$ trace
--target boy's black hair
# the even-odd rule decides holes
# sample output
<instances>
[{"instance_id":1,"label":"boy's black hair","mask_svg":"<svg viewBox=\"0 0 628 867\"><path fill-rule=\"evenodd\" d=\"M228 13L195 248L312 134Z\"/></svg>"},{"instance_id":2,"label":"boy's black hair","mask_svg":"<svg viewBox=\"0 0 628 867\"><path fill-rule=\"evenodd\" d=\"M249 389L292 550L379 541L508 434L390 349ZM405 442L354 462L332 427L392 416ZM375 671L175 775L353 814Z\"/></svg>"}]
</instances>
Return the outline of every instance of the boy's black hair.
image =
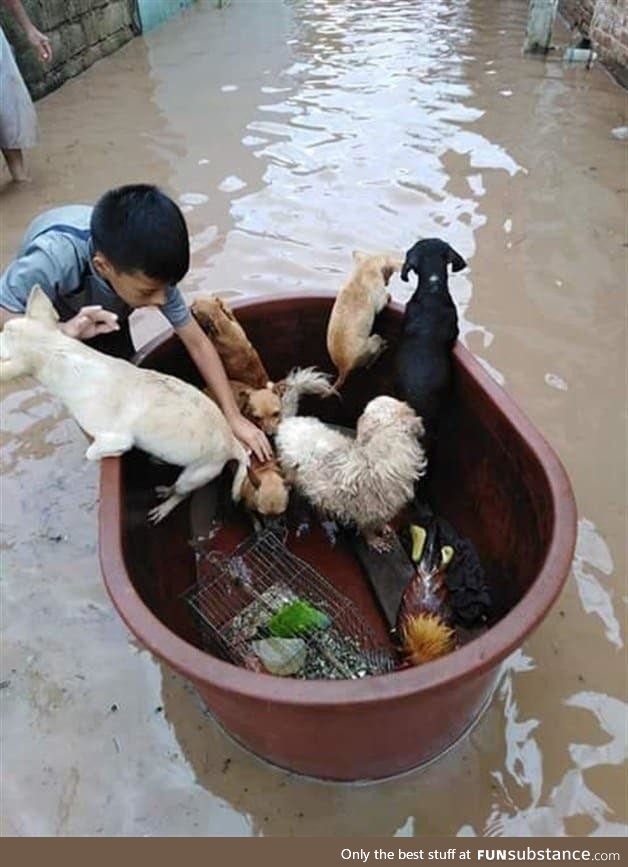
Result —
<instances>
[{"instance_id":1,"label":"boy's black hair","mask_svg":"<svg viewBox=\"0 0 628 867\"><path fill-rule=\"evenodd\" d=\"M163 281L170 285L179 282L188 271L190 257L188 232L184 218L178 206L156 186L145 184L136 184L115 188L104 194L95 205L90 222L90 228L94 249L104 255L117 271L127 274L138 271L153 279Z\"/></svg>"}]
</instances>

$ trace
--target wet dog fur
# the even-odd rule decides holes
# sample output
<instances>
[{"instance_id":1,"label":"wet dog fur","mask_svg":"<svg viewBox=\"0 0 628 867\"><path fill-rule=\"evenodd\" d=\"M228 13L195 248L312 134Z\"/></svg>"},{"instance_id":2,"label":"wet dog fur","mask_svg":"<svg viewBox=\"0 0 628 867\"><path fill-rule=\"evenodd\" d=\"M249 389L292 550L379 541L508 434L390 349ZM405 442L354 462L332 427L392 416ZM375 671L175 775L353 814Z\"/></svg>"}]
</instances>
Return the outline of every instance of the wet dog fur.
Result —
<instances>
[{"instance_id":1,"label":"wet dog fur","mask_svg":"<svg viewBox=\"0 0 628 867\"><path fill-rule=\"evenodd\" d=\"M402 262L400 258L387 254L370 255L357 251L353 253L354 269L349 279L341 289L332 308L327 330L327 350L339 374L333 388L340 389L353 369L372 365L386 348L386 342L381 336L371 333L375 317L386 307L391 297L387 289L392 275L400 270Z\"/></svg>"}]
</instances>

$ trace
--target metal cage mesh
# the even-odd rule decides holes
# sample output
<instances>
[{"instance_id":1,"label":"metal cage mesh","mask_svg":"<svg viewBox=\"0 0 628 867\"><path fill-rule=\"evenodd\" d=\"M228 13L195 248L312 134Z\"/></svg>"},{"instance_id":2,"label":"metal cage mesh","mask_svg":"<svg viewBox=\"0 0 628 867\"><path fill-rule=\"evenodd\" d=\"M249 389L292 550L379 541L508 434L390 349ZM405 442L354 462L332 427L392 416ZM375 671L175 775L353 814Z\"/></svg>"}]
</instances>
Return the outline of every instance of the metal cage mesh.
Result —
<instances>
[{"instance_id":1,"label":"metal cage mesh","mask_svg":"<svg viewBox=\"0 0 628 867\"><path fill-rule=\"evenodd\" d=\"M331 627L302 637L307 646L306 663L296 677L304 679L351 679L388 672L395 667L395 659L388 646L380 642L353 602L344 596L310 565L287 549L284 538L271 529L245 540L229 557L211 549L211 540L198 538L193 544L196 552L197 583L182 595L193 610L200 628L204 646L224 659L254 670L259 670L251 642L264 636L264 622L283 606L298 599L307 602L331 618Z\"/></svg>"}]
</instances>

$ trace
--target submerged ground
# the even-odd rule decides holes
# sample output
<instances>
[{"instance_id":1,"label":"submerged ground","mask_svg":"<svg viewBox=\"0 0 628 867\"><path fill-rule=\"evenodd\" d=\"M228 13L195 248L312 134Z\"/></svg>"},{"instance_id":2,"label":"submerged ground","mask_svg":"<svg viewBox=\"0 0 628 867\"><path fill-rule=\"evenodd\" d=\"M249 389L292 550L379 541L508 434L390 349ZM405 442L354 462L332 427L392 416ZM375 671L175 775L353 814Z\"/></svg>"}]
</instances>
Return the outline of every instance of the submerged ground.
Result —
<instances>
[{"instance_id":1,"label":"submerged ground","mask_svg":"<svg viewBox=\"0 0 628 867\"><path fill-rule=\"evenodd\" d=\"M191 687L134 642L105 595L97 558L97 467L84 461L85 439L56 402L27 380L2 389L2 649L3 833L25 835L496 835L626 834L625 755L625 410L626 143L614 139L610 130L624 123L625 96L602 69L520 57L528 4L522 0L447 2L234 2L221 12L208 2L122 49L38 103L42 144L31 156L32 184L0 187L2 215L1 266L7 265L27 222L42 209L66 202L92 202L105 188L122 182L157 181L184 206L192 237L193 268L183 287L187 293L219 291L226 295L336 289L350 266L351 250L405 249L419 236L442 235L469 261L470 269L451 279L466 344L521 405L558 452L571 478L579 506L578 541L572 576L551 615L506 666L493 704L471 736L431 767L399 780L360 788L310 783L264 765L235 746L204 714ZM164 326L158 315L143 314L135 324L139 342ZM398 279L392 291L402 301L409 293Z\"/></svg>"}]
</instances>

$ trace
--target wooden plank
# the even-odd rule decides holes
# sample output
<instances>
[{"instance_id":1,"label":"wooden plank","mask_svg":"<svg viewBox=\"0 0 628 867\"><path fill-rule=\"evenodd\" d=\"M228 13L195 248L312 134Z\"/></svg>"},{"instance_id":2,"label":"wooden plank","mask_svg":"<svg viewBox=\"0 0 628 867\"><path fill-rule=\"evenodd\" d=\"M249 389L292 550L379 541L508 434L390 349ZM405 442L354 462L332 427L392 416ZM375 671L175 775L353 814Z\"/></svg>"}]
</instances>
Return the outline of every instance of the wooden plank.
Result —
<instances>
[{"instance_id":1,"label":"wooden plank","mask_svg":"<svg viewBox=\"0 0 628 867\"><path fill-rule=\"evenodd\" d=\"M391 549L385 553L377 552L368 545L361 536L356 536L352 542L353 548L391 630L395 630L399 608L404 591L415 574L415 568L396 536Z\"/></svg>"}]
</instances>

